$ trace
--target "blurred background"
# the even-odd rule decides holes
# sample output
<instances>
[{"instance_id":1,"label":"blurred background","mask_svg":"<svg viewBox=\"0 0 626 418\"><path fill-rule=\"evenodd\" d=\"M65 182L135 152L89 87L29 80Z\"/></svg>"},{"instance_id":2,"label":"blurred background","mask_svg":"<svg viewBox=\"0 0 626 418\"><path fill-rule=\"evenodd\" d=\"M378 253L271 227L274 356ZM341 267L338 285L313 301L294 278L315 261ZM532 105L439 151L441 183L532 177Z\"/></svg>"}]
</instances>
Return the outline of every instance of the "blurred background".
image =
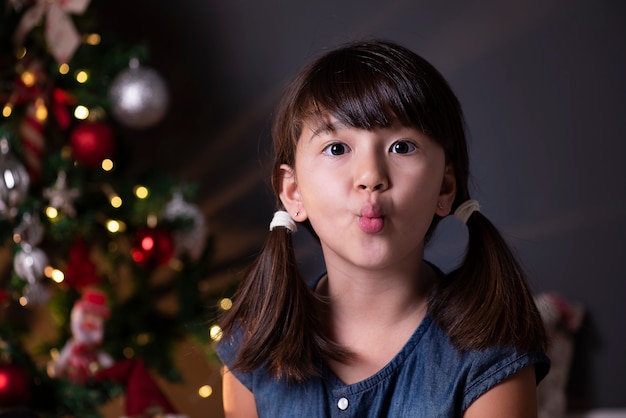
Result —
<instances>
[{"instance_id":1,"label":"blurred background","mask_svg":"<svg viewBox=\"0 0 626 418\"><path fill-rule=\"evenodd\" d=\"M269 131L273 110L284 84L312 57L343 42L361 38L384 38L403 43L433 63L448 79L464 107L469 133L474 198L480 201L483 213L498 226L517 252L537 294L546 295L562 321L553 328L565 342L561 353L566 362L557 366L569 411L626 408L626 394L623 383L626 367L625 307L626 281L622 266L626 228L626 169L622 159L626 152L624 118L626 111L626 3L617 0L443 1L376 0L354 1L220 1L110 0L90 2L88 13L105 42L109 33L121 44L142 44L149 52L142 63L157 72L167 87L166 113L142 128L110 117L116 140L116 158L123 160L128 186L171 172L174 179L161 203L172 203L171 190L194 191L184 195L189 215L201 213L208 241L200 258L191 258L189 265L200 265L193 282L206 297L198 303L220 306L264 240L275 203L268 188L271 146ZM196 338L198 333L207 333L216 310L209 309L184 318L195 323L194 338L174 338L173 365L183 378L174 382L149 369L178 412L191 416L221 417L218 364L210 353L211 339ZM463 254L464 232L452 219L444 221L427 255L444 269L452 268ZM4 310L3 319L29 326L24 341L41 334L47 305L36 307L20 306ZM314 277L324 270L319 253L306 233L297 235L298 251L305 277ZM107 416L121 416L125 394L101 408ZM18 17L33 5L28 1L4 1L4 9L20 6ZM76 291L65 305L65 315L80 296ZM105 77L110 91L113 75L127 70L119 68ZM61 338L69 339L68 321L64 321ZM81 45L74 54L76 58L89 46ZM135 225L132 239L139 237L140 225ZM9 67L1 60L3 77ZM49 354L40 352L38 364Z\"/></svg>"}]
</instances>

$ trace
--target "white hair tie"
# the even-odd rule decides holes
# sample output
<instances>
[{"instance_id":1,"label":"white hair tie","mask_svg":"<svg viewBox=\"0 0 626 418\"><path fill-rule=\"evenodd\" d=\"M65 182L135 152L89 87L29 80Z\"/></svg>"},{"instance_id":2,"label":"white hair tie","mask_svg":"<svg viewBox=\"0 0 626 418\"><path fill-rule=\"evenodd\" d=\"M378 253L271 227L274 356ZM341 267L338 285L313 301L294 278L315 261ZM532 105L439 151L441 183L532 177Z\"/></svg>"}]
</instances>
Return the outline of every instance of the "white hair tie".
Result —
<instances>
[{"instance_id":1,"label":"white hair tie","mask_svg":"<svg viewBox=\"0 0 626 418\"><path fill-rule=\"evenodd\" d=\"M474 211L480 211L480 205L476 200L470 199L461 204L454 212L454 217L459 221L464 224L466 224L468 219Z\"/></svg>"},{"instance_id":2,"label":"white hair tie","mask_svg":"<svg viewBox=\"0 0 626 418\"><path fill-rule=\"evenodd\" d=\"M282 227L286 228L291 232L296 232L297 230L296 222L292 219L288 212L280 210L282 211L276 211L270 224L269 229L271 231L277 227Z\"/></svg>"}]
</instances>

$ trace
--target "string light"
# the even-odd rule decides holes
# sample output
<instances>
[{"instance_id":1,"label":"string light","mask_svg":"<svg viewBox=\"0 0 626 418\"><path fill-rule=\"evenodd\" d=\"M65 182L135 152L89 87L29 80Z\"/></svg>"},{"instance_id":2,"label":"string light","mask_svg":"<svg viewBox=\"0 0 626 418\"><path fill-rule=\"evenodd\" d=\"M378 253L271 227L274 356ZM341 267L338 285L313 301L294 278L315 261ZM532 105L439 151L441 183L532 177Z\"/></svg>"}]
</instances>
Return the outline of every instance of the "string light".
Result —
<instances>
[{"instance_id":1,"label":"string light","mask_svg":"<svg viewBox=\"0 0 626 418\"><path fill-rule=\"evenodd\" d=\"M52 220L58 217L58 210L55 208L50 206L48 207L47 207L45 212L47 217Z\"/></svg>"},{"instance_id":2,"label":"string light","mask_svg":"<svg viewBox=\"0 0 626 418\"><path fill-rule=\"evenodd\" d=\"M21 80L24 84L24 85L28 87L32 87L35 83L36 79L35 80L35 75L30 71L29 70L25 70L21 75Z\"/></svg>"},{"instance_id":3,"label":"string light","mask_svg":"<svg viewBox=\"0 0 626 418\"><path fill-rule=\"evenodd\" d=\"M231 309L233 305L232 300L229 298L224 298L219 301L219 306L222 310L226 311Z\"/></svg>"},{"instance_id":4,"label":"string light","mask_svg":"<svg viewBox=\"0 0 626 418\"><path fill-rule=\"evenodd\" d=\"M124 222L117 220L110 219L105 224L108 231L112 233L122 232L126 230L126 225Z\"/></svg>"},{"instance_id":5,"label":"string light","mask_svg":"<svg viewBox=\"0 0 626 418\"><path fill-rule=\"evenodd\" d=\"M110 171L114 168L114 164L112 160L110 159L104 159L101 164L102 169L105 171Z\"/></svg>"},{"instance_id":6,"label":"string light","mask_svg":"<svg viewBox=\"0 0 626 418\"><path fill-rule=\"evenodd\" d=\"M142 199L143 199L147 198L149 194L149 190L144 186L136 186L134 190L134 192L137 198Z\"/></svg>"},{"instance_id":7,"label":"string light","mask_svg":"<svg viewBox=\"0 0 626 418\"><path fill-rule=\"evenodd\" d=\"M212 327L211 325L209 332L210 338L214 341L219 341L222 337L222 330L220 326L218 325L213 325Z\"/></svg>"},{"instance_id":8,"label":"string light","mask_svg":"<svg viewBox=\"0 0 626 418\"><path fill-rule=\"evenodd\" d=\"M74 111L74 115L76 119L83 120L87 119L89 117L89 113L90 113L88 108L82 105L77 105Z\"/></svg>"},{"instance_id":9,"label":"string light","mask_svg":"<svg viewBox=\"0 0 626 418\"><path fill-rule=\"evenodd\" d=\"M200 397L205 398L207 398L211 396L213 392L213 388L209 385L203 385L198 389L198 393Z\"/></svg>"},{"instance_id":10,"label":"string light","mask_svg":"<svg viewBox=\"0 0 626 418\"><path fill-rule=\"evenodd\" d=\"M109 220L106 225L108 231L112 232L113 233L119 232L120 228L120 225L118 221L114 220Z\"/></svg>"},{"instance_id":11,"label":"string light","mask_svg":"<svg viewBox=\"0 0 626 418\"><path fill-rule=\"evenodd\" d=\"M37 98L35 102L35 117L38 121L43 122L47 119L48 115L48 111L42 98Z\"/></svg>"},{"instance_id":12,"label":"string light","mask_svg":"<svg viewBox=\"0 0 626 418\"><path fill-rule=\"evenodd\" d=\"M12 103L8 103L3 107L2 114L5 118L8 118L12 113L13 107Z\"/></svg>"},{"instance_id":13,"label":"string light","mask_svg":"<svg viewBox=\"0 0 626 418\"><path fill-rule=\"evenodd\" d=\"M93 33L86 35L84 40L85 40L86 43L93 46L100 44L101 40L101 36L97 33Z\"/></svg>"},{"instance_id":14,"label":"string light","mask_svg":"<svg viewBox=\"0 0 626 418\"><path fill-rule=\"evenodd\" d=\"M87 81L89 77L86 71L80 70L82 71L77 72L75 76L76 81L82 84L83 83L87 82Z\"/></svg>"},{"instance_id":15,"label":"string light","mask_svg":"<svg viewBox=\"0 0 626 418\"><path fill-rule=\"evenodd\" d=\"M154 239L151 237L145 237L141 240L141 244L140 244L142 249L147 252L151 251L154 247Z\"/></svg>"},{"instance_id":16,"label":"string light","mask_svg":"<svg viewBox=\"0 0 626 418\"><path fill-rule=\"evenodd\" d=\"M70 68L69 64L65 63L62 63L59 67L58 71L59 71L60 74L65 75L69 73Z\"/></svg>"},{"instance_id":17,"label":"string light","mask_svg":"<svg viewBox=\"0 0 626 418\"><path fill-rule=\"evenodd\" d=\"M57 269L53 269L51 274L51 278L54 282L58 283L62 283L64 280L64 274L61 270Z\"/></svg>"},{"instance_id":18,"label":"string light","mask_svg":"<svg viewBox=\"0 0 626 418\"><path fill-rule=\"evenodd\" d=\"M112 207L117 208L121 207L123 203L123 202L121 198L115 191L112 186L108 184L104 184L102 187L102 190L107 197Z\"/></svg>"},{"instance_id":19,"label":"string light","mask_svg":"<svg viewBox=\"0 0 626 418\"><path fill-rule=\"evenodd\" d=\"M115 195L110 198L110 202L111 206L117 209L117 208L121 207L123 202L120 196Z\"/></svg>"}]
</instances>

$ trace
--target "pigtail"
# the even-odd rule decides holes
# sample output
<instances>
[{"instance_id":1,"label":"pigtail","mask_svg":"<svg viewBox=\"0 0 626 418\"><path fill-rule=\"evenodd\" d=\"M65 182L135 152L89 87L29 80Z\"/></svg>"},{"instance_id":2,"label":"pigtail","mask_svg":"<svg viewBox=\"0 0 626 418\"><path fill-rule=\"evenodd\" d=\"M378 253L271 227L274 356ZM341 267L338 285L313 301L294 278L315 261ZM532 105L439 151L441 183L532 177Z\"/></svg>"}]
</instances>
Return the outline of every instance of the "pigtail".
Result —
<instances>
[{"instance_id":1,"label":"pigtail","mask_svg":"<svg viewBox=\"0 0 626 418\"><path fill-rule=\"evenodd\" d=\"M469 239L465 257L461 266L445 277L434 292L430 302L430 310L437 323L444 329L454 345L461 350L483 349L493 345L511 345L521 350L545 349L546 343L545 330L522 269L512 251L502 236L492 223L481 213L477 211L471 214L467 220Z\"/></svg>"},{"instance_id":2,"label":"pigtail","mask_svg":"<svg viewBox=\"0 0 626 418\"><path fill-rule=\"evenodd\" d=\"M319 318L315 313L320 311L315 305L322 303L307 286L298 270L290 231L285 228L276 228L271 232L261 253L240 285L234 297L234 304L224 317L221 324L224 338L236 334L240 335L237 351L237 357L230 369L246 372L251 372L260 367L266 367L268 371L278 377L284 377L290 380L301 381L308 377L319 374L317 359L322 358L343 359L342 355L345 351L340 349L325 336Z\"/></svg>"}]
</instances>

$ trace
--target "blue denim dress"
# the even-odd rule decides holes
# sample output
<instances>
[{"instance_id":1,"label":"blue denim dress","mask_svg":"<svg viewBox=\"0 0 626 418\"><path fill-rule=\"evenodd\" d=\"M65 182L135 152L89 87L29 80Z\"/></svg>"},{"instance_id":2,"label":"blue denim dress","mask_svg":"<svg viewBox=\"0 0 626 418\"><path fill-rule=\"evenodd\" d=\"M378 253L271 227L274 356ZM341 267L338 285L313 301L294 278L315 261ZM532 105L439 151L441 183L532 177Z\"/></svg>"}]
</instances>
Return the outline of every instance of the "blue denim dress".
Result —
<instances>
[{"instance_id":1,"label":"blue denim dress","mask_svg":"<svg viewBox=\"0 0 626 418\"><path fill-rule=\"evenodd\" d=\"M495 347L480 351L470 351L461 353L453 347L445 333L427 315L400 352L384 367L374 375L362 381L347 385L340 381L328 367L322 367L322 375L318 378L312 378L300 384L277 380L261 369L249 374L234 372L236 377L254 394L259 417L265 418L296 417L310 418L339 417L345 418L390 417L396 418L407 417L461 417L471 403L491 388L526 366L535 365L537 382L544 378L549 369L549 360L543 352L520 352L510 347ZM218 346L218 354L227 366L232 364L236 351L237 341L224 339Z\"/></svg>"}]
</instances>

